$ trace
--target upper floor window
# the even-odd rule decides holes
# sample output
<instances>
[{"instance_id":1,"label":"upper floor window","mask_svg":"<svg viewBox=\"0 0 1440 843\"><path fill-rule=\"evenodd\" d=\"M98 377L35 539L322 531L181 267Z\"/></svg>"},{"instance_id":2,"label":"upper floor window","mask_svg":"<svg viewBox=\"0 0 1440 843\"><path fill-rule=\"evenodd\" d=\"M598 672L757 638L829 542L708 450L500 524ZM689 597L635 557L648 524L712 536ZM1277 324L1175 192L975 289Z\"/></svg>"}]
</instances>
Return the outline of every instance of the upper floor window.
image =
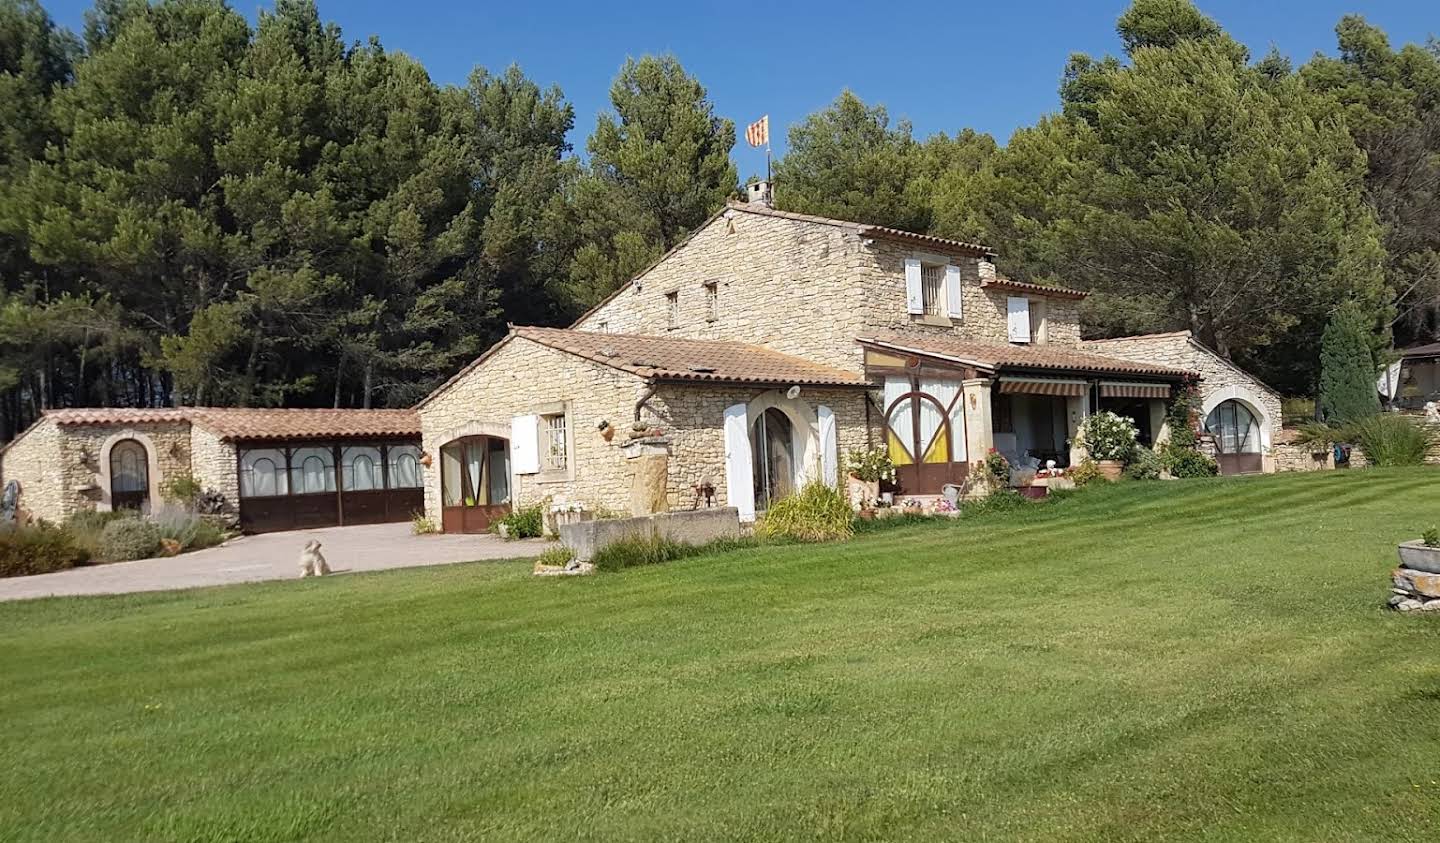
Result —
<instances>
[{"instance_id":1,"label":"upper floor window","mask_svg":"<svg viewBox=\"0 0 1440 843\"><path fill-rule=\"evenodd\" d=\"M1044 344L1048 341L1048 324L1047 303L1045 299L1029 299L1029 318L1031 343Z\"/></svg>"},{"instance_id":2,"label":"upper floor window","mask_svg":"<svg viewBox=\"0 0 1440 843\"><path fill-rule=\"evenodd\" d=\"M1010 343L1031 343L1031 324L1030 301L1025 297L1009 296L1007 300L1007 337Z\"/></svg>"},{"instance_id":3,"label":"upper floor window","mask_svg":"<svg viewBox=\"0 0 1440 843\"><path fill-rule=\"evenodd\" d=\"M679 322L679 290L666 293L666 303L667 326L672 329L677 327Z\"/></svg>"},{"instance_id":4,"label":"upper floor window","mask_svg":"<svg viewBox=\"0 0 1440 843\"><path fill-rule=\"evenodd\" d=\"M911 315L929 319L960 319L962 315L962 285L960 277L960 268L941 257L914 257L905 259L905 281L907 310Z\"/></svg>"},{"instance_id":5,"label":"upper floor window","mask_svg":"<svg viewBox=\"0 0 1440 843\"><path fill-rule=\"evenodd\" d=\"M718 319L718 282L712 281L704 283L704 289L706 313L706 317L707 321L713 322Z\"/></svg>"}]
</instances>

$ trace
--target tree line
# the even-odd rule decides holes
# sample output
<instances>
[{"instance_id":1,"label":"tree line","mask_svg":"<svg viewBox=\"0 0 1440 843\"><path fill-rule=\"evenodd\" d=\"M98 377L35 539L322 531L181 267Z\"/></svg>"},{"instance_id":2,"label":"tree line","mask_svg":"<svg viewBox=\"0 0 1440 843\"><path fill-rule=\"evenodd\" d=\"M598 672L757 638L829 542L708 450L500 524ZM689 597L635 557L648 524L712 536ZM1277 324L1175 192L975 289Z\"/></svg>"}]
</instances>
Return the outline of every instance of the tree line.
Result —
<instances>
[{"instance_id":1,"label":"tree line","mask_svg":"<svg viewBox=\"0 0 1440 843\"><path fill-rule=\"evenodd\" d=\"M352 43L307 0L280 0L253 25L219 0L97 0L78 35L59 28L36 0L0 0L0 441L50 407L85 405L408 406L515 324L564 324L620 285L739 192L733 122L716 114L703 86L670 55L627 60L610 88L611 109L597 119L581 156L570 145L575 113L558 87L543 88L518 69L475 69L464 85L437 85L412 57L387 51L378 39ZM1320 331L1343 302L1370 325L1377 345L1432 336L1440 278L1440 52L1433 43L1392 48L1383 32L1354 17L1340 21L1338 55L1318 55L1297 69L1275 52L1256 59L1187 0L1137 0L1118 22L1124 56L1073 56L1062 72L1056 111L1000 144L970 128L923 138L849 92L790 128L788 151L775 167L778 206L992 244L1009 276L1091 290L1084 321L1096 336L1185 328L1282 389L1308 395L1317 384Z\"/></svg>"}]
</instances>

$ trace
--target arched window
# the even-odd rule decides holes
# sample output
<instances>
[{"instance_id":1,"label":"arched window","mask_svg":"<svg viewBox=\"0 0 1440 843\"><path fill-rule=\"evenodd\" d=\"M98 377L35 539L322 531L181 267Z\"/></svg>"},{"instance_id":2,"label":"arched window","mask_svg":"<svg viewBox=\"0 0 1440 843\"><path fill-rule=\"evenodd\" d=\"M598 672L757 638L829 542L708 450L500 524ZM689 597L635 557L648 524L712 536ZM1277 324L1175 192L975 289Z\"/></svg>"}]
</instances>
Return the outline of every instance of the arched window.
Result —
<instances>
[{"instance_id":1,"label":"arched window","mask_svg":"<svg viewBox=\"0 0 1440 843\"><path fill-rule=\"evenodd\" d=\"M342 479L344 491L364 491L384 488L381 456L379 448L371 446L352 446L344 449L342 453Z\"/></svg>"},{"instance_id":2,"label":"arched window","mask_svg":"<svg viewBox=\"0 0 1440 843\"><path fill-rule=\"evenodd\" d=\"M109 458L110 480L110 504L113 509L145 509L149 495L148 456L144 445L133 439L118 441L111 449Z\"/></svg>"},{"instance_id":3,"label":"arched window","mask_svg":"<svg viewBox=\"0 0 1440 843\"><path fill-rule=\"evenodd\" d=\"M307 494L335 492L334 458L332 449L321 447L301 447L292 451L290 458L291 488L294 494Z\"/></svg>"},{"instance_id":4,"label":"arched window","mask_svg":"<svg viewBox=\"0 0 1440 843\"><path fill-rule=\"evenodd\" d=\"M1232 398L1219 404L1208 414L1205 425L1208 432L1215 436L1220 452L1228 454L1257 453L1261 451L1259 423L1248 407Z\"/></svg>"},{"instance_id":5,"label":"arched window","mask_svg":"<svg viewBox=\"0 0 1440 843\"><path fill-rule=\"evenodd\" d=\"M421 451L418 446L409 445L389 446L387 453L389 462L389 488L395 489L410 488L420 488L422 484L420 460Z\"/></svg>"},{"instance_id":6,"label":"arched window","mask_svg":"<svg viewBox=\"0 0 1440 843\"><path fill-rule=\"evenodd\" d=\"M277 449L254 449L242 451L240 458L240 496L248 497L282 496L288 494L288 489L285 453Z\"/></svg>"}]
</instances>

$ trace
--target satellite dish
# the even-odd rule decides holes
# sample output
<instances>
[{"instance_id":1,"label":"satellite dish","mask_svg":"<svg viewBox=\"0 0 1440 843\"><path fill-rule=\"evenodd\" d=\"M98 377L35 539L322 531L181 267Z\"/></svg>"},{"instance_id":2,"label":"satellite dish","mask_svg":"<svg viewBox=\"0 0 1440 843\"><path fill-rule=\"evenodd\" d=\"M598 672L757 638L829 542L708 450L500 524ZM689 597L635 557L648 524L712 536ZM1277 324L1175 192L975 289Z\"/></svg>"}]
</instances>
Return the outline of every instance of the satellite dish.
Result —
<instances>
[{"instance_id":1,"label":"satellite dish","mask_svg":"<svg viewBox=\"0 0 1440 843\"><path fill-rule=\"evenodd\" d=\"M793 385L785 392L787 399L793 400L799 397L801 390L800 385Z\"/></svg>"}]
</instances>

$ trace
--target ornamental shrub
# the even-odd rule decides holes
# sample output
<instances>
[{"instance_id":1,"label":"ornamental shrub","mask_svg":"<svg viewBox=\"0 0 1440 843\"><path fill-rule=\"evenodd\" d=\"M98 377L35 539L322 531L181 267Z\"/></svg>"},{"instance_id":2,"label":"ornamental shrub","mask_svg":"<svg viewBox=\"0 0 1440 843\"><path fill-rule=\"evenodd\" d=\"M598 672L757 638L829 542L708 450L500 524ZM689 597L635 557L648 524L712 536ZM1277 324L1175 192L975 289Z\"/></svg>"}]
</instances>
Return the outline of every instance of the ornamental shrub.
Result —
<instances>
[{"instance_id":1,"label":"ornamental shrub","mask_svg":"<svg viewBox=\"0 0 1440 843\"><path fill-rule=\"evenodd\" d=\"M1161 461L1164 469L1177 478L1189 478L1215 476L1218 472L1218 466L1215 460L1195 449L1170 444L1162 450Z\"/></svg>"},{"instance_id":2,"label":"ornamental shrub","mask_svg":"<svg viewBox=\"0 0 1440 843\"><path fill-rule=\"evenodd\" d=\"M1082 487L1095 482L1110 482L1100 472L1098 467L1094 461L1087 458L1078 465L1071 468L1066 475L1077 487Z\"/></svg>"},{"instance_id":3,"label":"ornamental shrub","mask_svg":"<svg viewBox=\"0 0 1440 843\"><path fill-rule=\"evenodd\" d=\"M154 523L137 518L122 518L114 521L107 525L101 534L100 555L103 560L111 562L128 561L152 557L158 553L163 536L159 527Z\"/></svg>"},{"instance_id":4,"label":"ornamental shrub","mask_svg":"<svg viewBox=\"0 0 1440 843\"><path fill-rule=\"evenodd\" d=\"M895 468L888 452L883 446L864 450L850 450L846 457L846 469L848 474L863 482L893 481L895 477Z\"/></svg>"},{"instance_id":5,"label":"ornamental shrub","mask_svg":"<svg viewBox=\"0 0 1440 843\"><path fill-rule=\"evenodd\" d=\"M1346 424L1379 414L1380 408L1376 381L1378 369L1375 353L1375 337L1370 321L1356 304L1346 303L1336 310L1322 334L1320 356L1321 369L1318 401L1321 417L1330 424Z\"/></svg>"},{"instance_id":6,"label":"ornamental shrub","mask_svg":"<svg viewBox=\"0 0 1440 843\"><path fill-rule=\"evenodd\" d=\"M504 518L502 522L506 527L509 538L536 538L542 536L544 529L544 504L536 504L529 507L517 508Z\"/></svg>"},{"instance_id":7,"label":"ornamental shrub","mask_svg":"<svg viewBox=\"0 0 1440 843\"><path fill-rule=\"evenodd\" d=\"M68 517L63 524L63 529L78 546L85 550L87 559L102 559L101 540L104 529L114 521L126 518L138 518L138 514L128 510L109 511L81 510Z\"/></svg>"},{"instance_id":8,"label":"ornamental shrub","mask_svg":"<svg viewBox=\"0 0 1440 843\"><path fill-rule=\"evenodd\" d=\"M816 481L807 484L798 492L773 503L756 525L756 535L765 538L783 538L806 542L845 540L854 536L853 514L843 492L825 483Z\"/></svg>"},{"instance_id":9,"label":"ornamental shrub","mask_svg":"<svg viewBox=\"0 0 1440 843\"><path fill-rule=\"evenodd\" d=\"M536 564L551 566L563 566L569 563L575 556L574 550L562 544L556 543L545 549L536 560Z\"/></svg>"},{"instance_id":10,"label":"ornamental shrub","mask_svg":"<svg viewBox=\"0 0 1440 843\"><path fill-rule=\"evenodd\" d=\"M0 577L31 575L68 569L88 562L88 553L63 529L45 522L29 526L6 525L0 528Z\"/></svg>"},{"instance_id":11,"label":"ornamental shrub","mask_svg":"<svg viewBox=\"0 0 1440 843\"><path fill-rule=\"evenodd\" d=\"M1132 420L1109 411L1102 411L1089 417L1084 423L1079 437L1090 458L1099 461L1104 460L1125 461L1129 459L1136 446L1138 432L1135 424Z\"/></svg>"},{"instance_id":12,"label":"ornamental shrub","mask_svg":"<svg viewBox=\"0 0 1440 843\"><path fill-rule=\"evenodd\" d=\"M1141 446L1137 446L1133 453L1131 460L1124 470L1124 476L1129 479L1136 480L1155 480L1160 478L1164 465L1162 458L1155 450Z\"/></svg>"},{"instance_id":13,"label":"ornamental shrub","mask_svg":"<svg viewBox=\"0 0 1440 843\"><path fill-rule=\"evenodd\" d=\"M664 563L695 554L698 550L693 546L674 541L662 535L652 533L624 537L598 550L591 561L598 571L612 572L631 567Z\"/></svg>"}]
</instances>

